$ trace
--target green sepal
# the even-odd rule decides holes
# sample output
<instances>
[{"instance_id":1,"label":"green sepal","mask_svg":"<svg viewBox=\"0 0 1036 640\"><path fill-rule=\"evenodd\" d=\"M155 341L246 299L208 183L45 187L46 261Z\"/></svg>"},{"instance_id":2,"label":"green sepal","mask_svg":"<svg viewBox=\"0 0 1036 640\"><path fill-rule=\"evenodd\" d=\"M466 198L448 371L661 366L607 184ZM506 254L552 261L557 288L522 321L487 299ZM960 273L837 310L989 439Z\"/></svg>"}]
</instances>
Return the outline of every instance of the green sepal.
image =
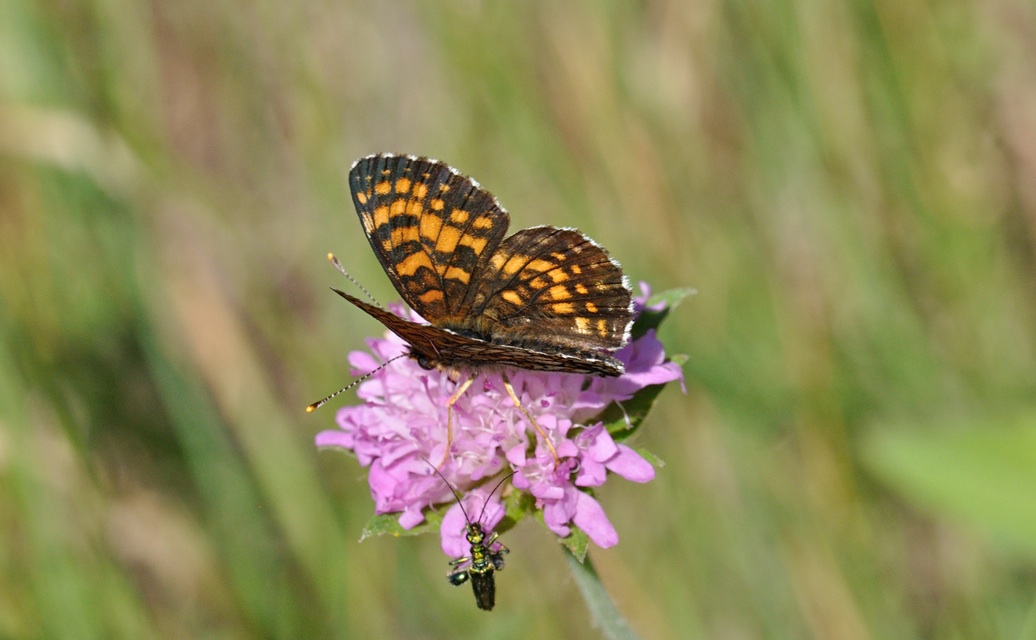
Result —
<instances>
[{"instance_id":1,"label":"green sepal","mask_svg":"<svg viewBox=\"0 0 1036 640\"><path fill-rule=\"evenodd\" d=\"M642 448L634 447L634 450L651 465L657 468L662 468L666 466L665 461L654 453Z\"/></svg>"},{"instance_id":2,"label":"green sepal","mask_svg":"<svg viewBox=\"0 0 1036 640\"><path fill-rule=\"evenodd\" d=\"M643 310L635 321L631 330L631 336L634 340L642 336L650 329L656 329L668 315L670 311L674 308L684 299L698 292L692 288L674 288L652 295L646 302ZM650 309L660 303L666 303L662 310L654 310Z\"/></svg>"},{"instance_id":3,"label":"green sepal","mask_svg":"<svg viewBox=\"0 0 1036 640\"><path fill-rule=\"evenodd\" d=\"M524 494L527 498L522 498L523 502L528 501L530 510L522 514L533 517L556 539L558 544L566 548L581 562L589 549L589 535L584 531L574 524L569 526L569 534L563 537L551 531L543 517L543 511L536 511L536 498L523 492L518 492Z\"/></svg>"},{"instance_id":4,"label":"green sepal","mask_svg":"<svg viewBox=\"0 0 1036 640\"><path fill-rule=\"evenodd\" d=\"M514 523L518 522L527 515L536 511L535 506L535 498L528 492L514 488L504 499L505 513L505 520L509 519Z\"/></svg>"},{"instance_id":5,"label":"green sepal","mask_svg":"<svg viewBox=\"0 0 1036 640\"><path fill-rule=\"evenodd\" d=\"M409 530L404 529L398 524L399 512L371 516L362 531L361 541L369 537L387 535L398 537L405 537L436 533L440 530L445 513L454 504L450 502L424 509L425 521ZM505 516L493 529L498 533L503 533L509 530L524 517L535 511L535 498L526 492L514 489L504 498ZM473 519L479 514L469 514Z\"/></svg>"},{"instance_id":6,"label":"green sepal","mask_svg":"<svg viewBox=\"0 0 1036 640\"><path fill-rule=\"evenodd\" d=\"M535 498L529 493L513 488L503 499L505 514L499 523L494 527L494 531L499 534L502 534L513 528L521 519L535 511ZM471 517L475 517L473 513Z\"/></svg>"},{"instance_id":7,"label":"green sepal","mask_svg":"<svg viewBox=\"0 0 1036 640\"><path fill-rule=\"evenodd\" d=\"M396 537L405 537L421 535L438 531L443 516L441 512L430 510L425 513L426 521L408 530L399 525L399 513L391 513L372 516L365 525L362 531L360 541L364 540L369 537L388 535Z\"/></svg>"},{"instance_id":8,"label":"green sepal","mask_svg":"<svg viewBox=\"0 0 1036 640\"><path fill-rule=\"evenodd\" d=\"M559 543L563 545L581 564L584 561L588 552L589 544L589 536L581 529L573 524L570 526L571 530L570 534L563 538L558 538Z\"/></svg>"},{"instance_id":9,"label":"green sepal","mask_svg":"<svg viewBox=\"0 0 1036 640\"><path fill-rule=\"evenodd\" d=\"M689 356L685 354L675 354L668 357L670 358L667 360L676 364L682 368L684 364L689 360Z\"/></svg>"}]
</instances>

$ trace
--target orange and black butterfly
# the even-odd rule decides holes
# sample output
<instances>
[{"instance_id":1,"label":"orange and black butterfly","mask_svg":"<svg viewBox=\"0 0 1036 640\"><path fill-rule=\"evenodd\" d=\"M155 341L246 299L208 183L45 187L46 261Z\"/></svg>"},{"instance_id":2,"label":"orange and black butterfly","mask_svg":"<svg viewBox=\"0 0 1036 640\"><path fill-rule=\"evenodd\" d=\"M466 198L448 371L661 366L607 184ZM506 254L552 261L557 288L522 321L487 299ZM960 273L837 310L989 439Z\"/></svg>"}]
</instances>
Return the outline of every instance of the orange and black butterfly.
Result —
<instances>
[{"instance_id":1,"label":"orange and black butterfly","mask_svg":"<svg viewBox=\"0 0 1036 640\"><path fill-rule=\"evenodd\" d=\"M373 250L402 299L430 324L415 323L336 289L336 293L375 318L410 345L409 354L422 366L470 373L448 403L448 441L452 440L452 406L480 371L513 368L607 376L623 375L625 366L611 354L628 342L633 316L630 286L619 264L599 245L576 229L540 226L520 230L505 238L510 216L489 191L443 162L410 156L379 154L357 160L349 174L351 193L364 231ZM533 418L522 408L505 376L504 382L509 394L535 426ZM329 400L333 395L308 407L312 410Z\"/></svg>"}]
</instances>

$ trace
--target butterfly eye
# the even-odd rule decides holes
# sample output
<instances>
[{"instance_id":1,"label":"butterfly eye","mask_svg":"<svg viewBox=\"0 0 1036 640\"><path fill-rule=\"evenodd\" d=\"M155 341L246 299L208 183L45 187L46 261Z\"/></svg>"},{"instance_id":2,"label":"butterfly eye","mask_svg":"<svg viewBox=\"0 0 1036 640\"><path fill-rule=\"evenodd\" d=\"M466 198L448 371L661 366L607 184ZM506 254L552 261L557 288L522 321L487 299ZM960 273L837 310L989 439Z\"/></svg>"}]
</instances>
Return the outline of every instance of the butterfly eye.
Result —
<instances>
[{"instance_id":1,"label":"butterfly eye","mask_svg":"<svg viewBox=\"0 0 1036 640\"><path fill-rule=\"evenodd\" d=\"M424 355L417 353L412 354L420 367L426 370L431 370L435 369L435 365Z\"/></svg>"}]
</instances>

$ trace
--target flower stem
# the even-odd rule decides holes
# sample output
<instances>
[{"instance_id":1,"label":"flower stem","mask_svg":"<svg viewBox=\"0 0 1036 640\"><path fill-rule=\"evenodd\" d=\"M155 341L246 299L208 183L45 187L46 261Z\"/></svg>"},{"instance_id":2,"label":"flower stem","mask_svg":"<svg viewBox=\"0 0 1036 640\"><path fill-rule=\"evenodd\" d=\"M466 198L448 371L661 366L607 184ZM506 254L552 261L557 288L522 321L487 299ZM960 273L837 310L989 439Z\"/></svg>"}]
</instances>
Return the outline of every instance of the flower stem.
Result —
<instances>
[{"instance_id":1,"label":"flower stem","mask_svg":"<svg viewBox=\"0 0 1036 640\"><path fill-rule=\"evenodd\" d=\"M573 576L586 602L592 618L596 624L602 631L605 637L611 640L634 640L638 637L629 626L612 601L587 555L581 563L567 547L561 546Z\"/></svg>"}]
</instances>

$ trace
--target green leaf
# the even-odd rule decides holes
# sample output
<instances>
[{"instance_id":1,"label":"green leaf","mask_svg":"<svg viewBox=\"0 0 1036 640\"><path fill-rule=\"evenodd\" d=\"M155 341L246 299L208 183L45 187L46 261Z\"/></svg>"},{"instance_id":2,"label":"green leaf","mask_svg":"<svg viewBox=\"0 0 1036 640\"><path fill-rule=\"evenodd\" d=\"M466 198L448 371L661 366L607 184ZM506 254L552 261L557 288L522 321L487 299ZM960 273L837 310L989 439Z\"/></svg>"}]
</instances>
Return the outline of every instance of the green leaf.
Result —
<instances>
[{"instance_id":1,"label":"green leaf","mask_svg":"<svg viewBox=\"0 0 1036 640\"><path fill-rule=\"evenodd\" d=\"M631 331L632 338L636 339L642 336L650 329L657 329L670 312L674 308L684 299L697 293L694 288L676 288L657 293L649 298L644 309L635 321ZM666 306L660 310L654 310L650 308L658 305L663 302Z\"/></svg>"},{"instance_id":2,"label":"green leaf","mask_svg":"<svg viewBox=\"0 0 1036 640\"><path fill-rule=\"evenodd\" d=\"M1031 413L1022 418L1004 421L999 424L973 424L960 427L941 425L935 428L903 428L883 430L872 435L864 444L865 462L882 480L909 499L943 517L971 525L1014 547L1036 555L1036 510L1032 506L1036 490L1036 422Z\"/></svg>"}]
</instances>

